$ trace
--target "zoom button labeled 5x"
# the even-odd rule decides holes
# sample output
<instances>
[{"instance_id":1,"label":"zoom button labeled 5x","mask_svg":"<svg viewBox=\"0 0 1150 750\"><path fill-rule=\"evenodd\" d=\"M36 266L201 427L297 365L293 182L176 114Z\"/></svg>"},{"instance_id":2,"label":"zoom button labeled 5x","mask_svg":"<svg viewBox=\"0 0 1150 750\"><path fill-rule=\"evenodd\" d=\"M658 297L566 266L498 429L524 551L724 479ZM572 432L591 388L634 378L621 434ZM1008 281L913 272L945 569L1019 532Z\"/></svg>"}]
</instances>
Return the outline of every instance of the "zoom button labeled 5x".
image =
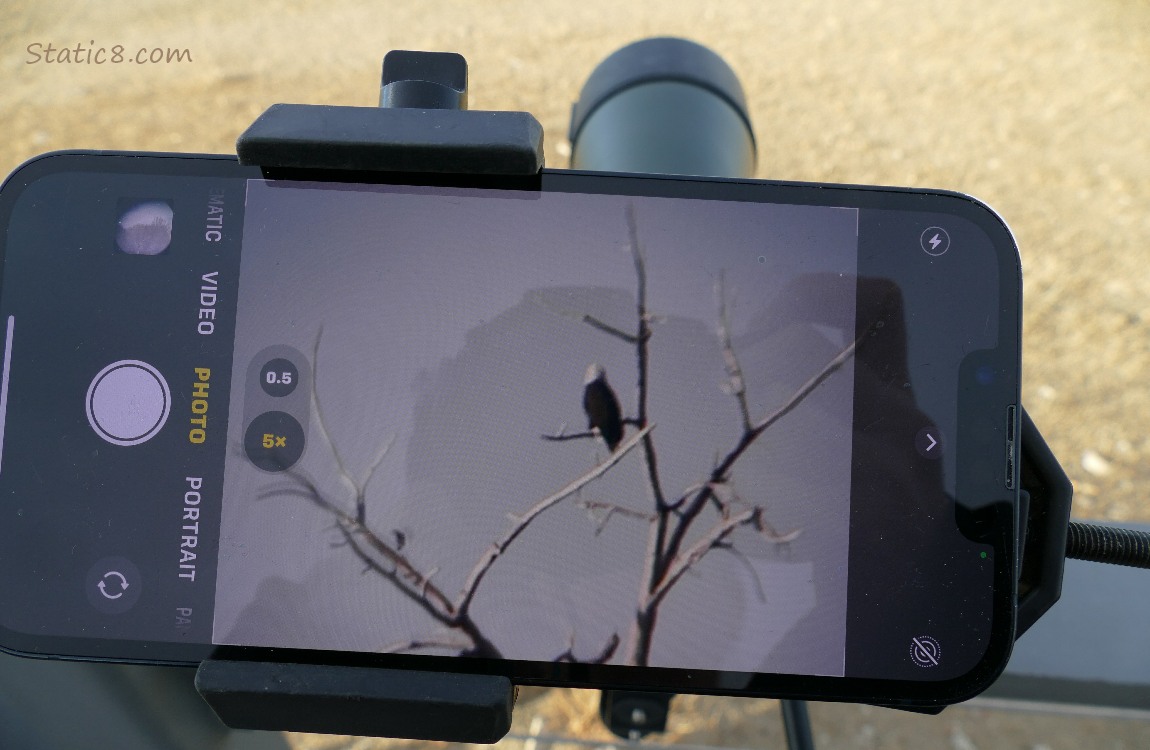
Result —
<instances>
[{"instance_id":1,"label":"zoom button labeled 5x","mask_svg":"<svg viewBox=\"0 0 1150 750\"><path fill-rule=\"evenodd\" d=\"M245 434L244 447L249 460L257 467L267 472L279 472L289 469L299 460L304 450L304 435L302 427L296 419L286 412L272 411L257 416L249 425Z\"/></svg>"}]
</instances>

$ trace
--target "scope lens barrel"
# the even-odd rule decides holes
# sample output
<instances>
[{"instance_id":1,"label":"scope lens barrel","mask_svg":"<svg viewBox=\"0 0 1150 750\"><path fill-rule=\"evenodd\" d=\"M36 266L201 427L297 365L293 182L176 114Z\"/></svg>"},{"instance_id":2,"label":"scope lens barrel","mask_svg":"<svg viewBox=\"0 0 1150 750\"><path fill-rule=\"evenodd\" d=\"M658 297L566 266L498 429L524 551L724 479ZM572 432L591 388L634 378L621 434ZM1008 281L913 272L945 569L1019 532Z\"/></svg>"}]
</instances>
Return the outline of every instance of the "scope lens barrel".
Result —
<instances>
[{"instance_id":1,"label":"scope lens barrel","mask_svg":"<svg viewBox=\"0 0 1150 750\"><path fill-rule=\"evenodd\" d=\"M664 37L642 40L618 50L599 64L587 81L573 109L569 132L572 169L730 177L751 177L755 172L756 147L742 87L733 71L715 52L688 40Z\"/></svg>"}]
</instances>

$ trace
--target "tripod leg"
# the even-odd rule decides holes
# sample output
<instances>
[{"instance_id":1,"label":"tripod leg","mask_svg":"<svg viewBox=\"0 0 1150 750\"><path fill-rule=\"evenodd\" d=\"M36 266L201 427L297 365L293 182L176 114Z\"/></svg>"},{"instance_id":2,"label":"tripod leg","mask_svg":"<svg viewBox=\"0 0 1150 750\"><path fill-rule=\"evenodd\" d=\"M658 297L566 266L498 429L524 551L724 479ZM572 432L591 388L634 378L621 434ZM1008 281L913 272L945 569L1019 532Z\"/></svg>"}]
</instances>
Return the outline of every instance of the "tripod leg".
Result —
<instances>
[{"instance_id":1,"label":"tripod leg","mask_svg":"<svg viewBox=\"0 0 1150 750\"><path fill-rule=\"evenodd\" d=\"M787 747L791 750L814 750L814 745L809 716L806 702L801 700L787 700L783 699L780 703L787 741Z\"/></svg>"}]
</instances>

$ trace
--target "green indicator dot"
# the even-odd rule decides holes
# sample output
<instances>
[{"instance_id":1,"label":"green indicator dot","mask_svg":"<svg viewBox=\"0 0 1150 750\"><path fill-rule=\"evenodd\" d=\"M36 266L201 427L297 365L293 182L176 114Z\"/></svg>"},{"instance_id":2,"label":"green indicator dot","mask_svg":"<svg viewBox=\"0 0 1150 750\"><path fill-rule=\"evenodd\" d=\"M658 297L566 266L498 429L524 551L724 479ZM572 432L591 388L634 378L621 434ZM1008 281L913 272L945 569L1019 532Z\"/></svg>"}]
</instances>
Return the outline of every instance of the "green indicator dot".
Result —
<instances>
[{"instance_id":1,"label":"green indicator dot","mask_svg":"<svg viewBox=\"0 0 1150 750\"><path fill-rule=\"evenodd\" d=\"M984 551L980 553L980 558L982 559L986 559L988 555L986 555L988 554Z\"/></svg>"}]
</instances>

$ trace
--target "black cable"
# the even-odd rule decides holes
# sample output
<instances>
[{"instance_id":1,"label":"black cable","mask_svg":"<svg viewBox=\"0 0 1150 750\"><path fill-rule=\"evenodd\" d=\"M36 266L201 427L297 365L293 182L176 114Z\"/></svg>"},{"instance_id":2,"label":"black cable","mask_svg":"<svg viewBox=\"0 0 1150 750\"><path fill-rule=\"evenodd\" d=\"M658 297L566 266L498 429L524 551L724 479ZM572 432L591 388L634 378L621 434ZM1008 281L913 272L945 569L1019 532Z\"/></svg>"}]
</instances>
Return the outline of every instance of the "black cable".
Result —
<instances>
[{"instance_id":1,"label":"black cable","mask_svg":"<svg viewBox=\"0 0 1150 750\"><path fill-rule=\"evenodd\" d=\"M1071 521L1068 527L1066 557L1076 559L1150 569L1150 532L1102 526Z\"/></svg>"}]
</instances>

